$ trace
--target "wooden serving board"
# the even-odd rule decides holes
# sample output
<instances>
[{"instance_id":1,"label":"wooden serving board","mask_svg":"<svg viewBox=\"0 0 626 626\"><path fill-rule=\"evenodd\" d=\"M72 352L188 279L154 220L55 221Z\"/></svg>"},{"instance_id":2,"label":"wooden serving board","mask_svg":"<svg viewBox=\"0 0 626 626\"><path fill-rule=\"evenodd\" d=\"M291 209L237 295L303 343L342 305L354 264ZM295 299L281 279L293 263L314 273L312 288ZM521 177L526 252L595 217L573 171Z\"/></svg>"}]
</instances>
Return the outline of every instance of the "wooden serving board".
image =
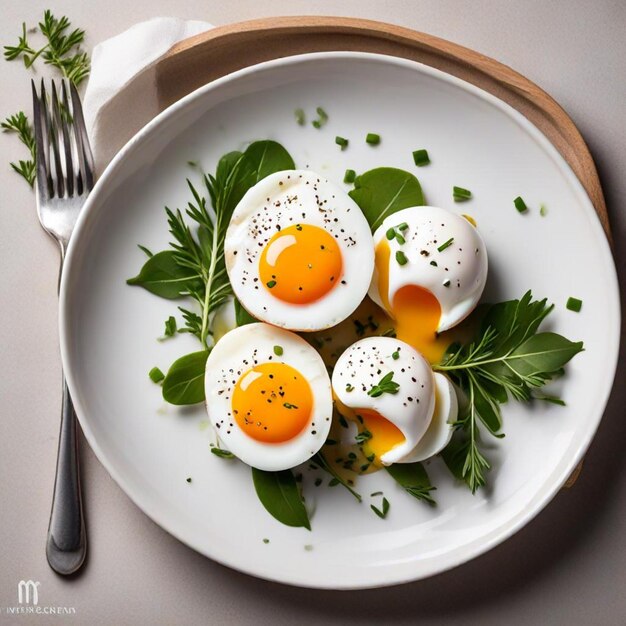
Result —
<instances>
[{"instance_id":1,"label":"wooden serving board","mask_svg":"<svg viewBox=\"0 0 626 626\"><path fill-rule=\"evenodd\" d=\"M163 109L200 86L235 71L264 61L312 52L333 51L359 51L383 54L413 60L438 69L468 82L492 94L515 108L543 132L569 164L590 197L609 241L611 236L605 201L596 168L586 143L571 119L558 103L535 84L509 67L477 52L437 37L398 26L369 20L335 17L308 16L266 18L218 27L178 43L157 63L155 70L159 108ZM580 475L582 461L566 482L565 487L571 487Z\"/></svg>"},{"instance_id":2,"label":"wooden serving board","mask_svg":"<svg viewBox=\"0 0 626 626\"><path fill-rule=\"evenodd\" d=\"M459 45L430 35L394 25L368 20L336 17L307 16L266 18L222 26L177 43L155 66L159 107L164 108L204 84L232 72L264 61L312 52L329 51L363 51L410 59L433 67L471 83L494 95L519 111L544 133L569 164L590 197L609 241L611 237L605 202L596 168L588 148L576 126L567 114L553 98L525 77L495 60Z\"/></svg>"}]
</instances>

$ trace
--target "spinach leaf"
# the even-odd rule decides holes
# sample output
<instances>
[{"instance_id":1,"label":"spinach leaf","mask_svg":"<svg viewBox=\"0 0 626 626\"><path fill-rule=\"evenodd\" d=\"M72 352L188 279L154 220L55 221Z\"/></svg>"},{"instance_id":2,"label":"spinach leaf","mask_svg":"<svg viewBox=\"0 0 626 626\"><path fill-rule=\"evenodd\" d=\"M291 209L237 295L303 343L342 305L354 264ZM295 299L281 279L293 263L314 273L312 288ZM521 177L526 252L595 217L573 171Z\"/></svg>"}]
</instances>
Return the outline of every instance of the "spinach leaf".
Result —
<instances>
[{"instance_id":1,"label":"spinach leaf","mask_svg":"<svg viewBox=\"0 0 626 626\"><path fill-rule=\"evenodd\" d=\"M206 363L210 351L209 349L186 355L175 361L168 371L163 384L163 398L168 402L175 405L186 405L199 403L205 400L204 380Z\"/></svg>"},{"instance_id":2,"label":"spinach leaf","mask_svg":"<svg viewBox=\"0 0 626 626\"><path fill-rule=\"evenodd\" d=\"M382 167L367 171L356 178L355 187L349 194L361 209L369 223L372 231L376 230L387 216L405 208L423 205L424 199L420 183L414 175L401 169Z\"/></svg>"},{"instance_id":3,"label":"spinach leaf","mask_svg":"<svg viewBox=\"0 0 626 626\"><path fill-rule=\"evenodd\" d=\"M252 467L252 473L255 489L260 501L269 513L280 522L288 526L311 529L309 518L300 493L299 487L291 470L272 472L260 470Z\"/></svg>"},{"instance_id":4,"label":"spinach leaf","mask_svg":"<svg viewBox=\"0 0 626 626\"><path fill-rule=\"evenodd\" d=\"M236 297L234 300L235 313L235 317L237 326L241 326L249 324L258 322L258 320L248 313L245 308L244 308Z\"/></svg>"},{"instance_id":5,"label":"spinach leaf","mask_svg":"<svg viewBox=\"0 0 626 626\"><path fill-rule=\"evenodd\" d=\"M176 299L188 295L190 288L198 288L200 275L195 269L182 266L177 262L176 254L172 249L158 253L148 258L138 275L127 280L128 285L139 285L154 294L167 299Z\"/></svg>"}]
</instances>

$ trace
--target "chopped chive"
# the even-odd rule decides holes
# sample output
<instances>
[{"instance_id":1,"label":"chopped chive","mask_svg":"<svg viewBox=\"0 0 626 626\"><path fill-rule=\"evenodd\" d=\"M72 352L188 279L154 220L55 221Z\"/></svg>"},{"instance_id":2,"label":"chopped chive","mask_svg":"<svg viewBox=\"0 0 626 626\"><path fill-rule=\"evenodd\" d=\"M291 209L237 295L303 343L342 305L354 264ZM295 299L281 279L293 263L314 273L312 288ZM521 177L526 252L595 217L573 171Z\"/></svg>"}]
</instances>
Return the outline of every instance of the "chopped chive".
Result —
<instances>
[{"instance_id":1,"label":"chopped chive","mask_svg":"<svg viewBox=\"0 0 626 626\"><path fill-rule=\"evenodd\" d=\"M541 204L540 207L540 215L541 217L545 217L547 214L547 208L545 204Z\"/></svg>"},{"instance_id":2,"label":"chopped chive","mask_svg":"<svg viewBox=\"0 0 626 626\"><path fill-rule=\"evenodd\" d=\"M304 546L305 551L312 551L313 549L313 545L309 544L308 544Z\"/></svg>"},{"instance_id":3,"label":"chopped chive","mask_svg":"<svg viewBox=\"0 0 626 626\"><path fill-rule=\"evenodd\" d=\"M299 407L295 405L288 402L284 402L283 404L284 408L289 409L296 409Z\"/></svg>"},{"instance_id":4,"label":"chopped chive","mask_svg":"<svg viewBox=\"0 0 626 626\"><path fill-rule=\"evenodd\" d=\"M314 120L313 119L312 124L316 129L320 129L322 125L320 121L318 120Z\"/></svg>"},{"instance_id":5,"label":"chopped chive","mask_svg":"<svg viewBox=\"0 0 626 626\"><path fill-rule=\"evenodd\" d=\"M349 140L340 136L336 136L335 139L335 143L341 147L341 151L348 147Z\"/></svg>"},{"instance_id":6,"label":"chopped chive","mask_svg":"<svg viewBox=\"0 0 626 626\"><path fill-rule=\"evenodd\" d=\"M439 267L438 266L437 262L433 260L433 261L430 262L430 265L435 267Z\"/></svg>"},{"instance_id":7,"label":"chopped chive","mask_svg":"<svg viewBox=\"0 0 626 626\"><path fill-rule=\"evenodd\" d=\"M328 120L328 115L322 107L318 106L316 109L316 111L318 115L320 118L321 119L325 121Z\"/></svg>"},{"instance_id":8,"label":"chopped chive","mask_svg":"<svg viewBox=\"0 0 626 626\"><path fill-rule=\"evenodd\" d=\"M374 461L375 457L375 454L373 453L366 457L366 458L370 463ZM381 494L382 496L382 491Z\"/></svg>"},{"instance_id":9,"label":"chopped chive","mask_svg":"<svg viewBox=\"0 0 626 626\"><path fill-rule=\"evenodd\" d=\"M379 134L373 133L368 133L366 137L366 143L367 143L371 145L377 145L380 143L381 139Z\"/></svg>"},{"instance_id":10,"label":"chopped chive","mask_svg":"<svg viewBox=\"0 0 626 626\"><path fill-rule=\"evenodd\" d=\"M397 261L399 265L403 266L404 265L409 261L403 251L399 250L398 250L395 255L396 261Z\"/></svg>"},{"instance_id":11,"label":"chopped chive","mask_svg":"<svg viewBox=\"0 0 626 626\"><path fill-rule=\"evenodd\" d=\"M451 246L454 241L454 237L452 237L437 248L438 251L441 252L443 251L450 246Z\"/></svg>"},{"instance_id":12,"label":"chopped chive","mask_svg":"<svg viewBox=\"0 0 626 626\"><path fill-rule=\"evenodd\" d=\"M514 203L515 207L519 213L524 213L528 211L528 207L520 195L518 197L514 199Z\"/></svg>"},{"instance_id":13,"label":"chopped chive","mask_svg":"<svg viewBox=\"0 0 626 626\"><path fill-rule=\"evenodd\" d=\"M346 392L352 392L354 390L354 386L350 384L347 384L346 387Z\"/></svg>"},{"instance_id":14,"label":"chopped chive","mask_svg":"<svg viewBox=\"0 0 626 626\"><path fill-rule=\"evenodd\" d=\"M191 477L187 477L186 480L187 483L191 483L192 482L192 478Z\"/></svg>"},{"instance_id":15,"label":"chopped chive","mask_svg":"<svg viewBox=\"0 0 626 626\"><path fill-rule=\"evenodd\" d=\"M430 164L430 161L428 153L426 149L420 149L413 152L413 156L414 162L416 166L421 167Z\"/></svg>"},{"instance_id":16,"label":"chopped chive","mask_svg":"<svg viewBox=\"0 0 626 626\"><path fill-rule=\"evenodd\" d=\"M394 360L398 360L400 355L398 350L396 350L396 351L392 353L392 359Z\"/></svg>"},{"instance_id":17,"label":"chopped chive","mask_svg":"<svg viewBox=\"0 0 626 626\"><path fill-rule=\"evenodd\" d=\"M263 541L264 544L266 544L270 543L270 540L268 538L264 538Z\"/></svg>"},{"instance_id":18,"label":"chopped chive","mask_svg":"<svg viewBox=\"0 0 626 626\"><path fill-rule=\"evenodd\" d=\"M375 514L382 519L385 519L386 515L387 514L383 511L382 511L375 506L374 505L370 505L370 507Z\"/></svg>"},{"instance_id":19,"label":"chopped chive","mask_svg":"<svg viewBox=\"0 0 626 626\"><path fill-rule=\"evenodd\" d=\"M350 169L346 169L344 176L343 182L349 184L353 183L354 182L356 178L356 174L355 170Z\"/></svg>"},{"instance_id":20,"label":"chopped chive","mask_svg":"<svg viewBox=\"0 0 626 626\"><path fill-rule=\"evenodd\" d=\"M283 349L281 346L277 345L276 344L273 348L274 354L277 356L282 356L283 354Z\"/></svg>"},{"instance_id":21,"label":"chopped chive","mask_svg":"<svg viewBox=\"0 0 626 626\"><path fill-rule=\"evenodd\" d=\"M221 449L213 445L210 449L213 454L221 458L230 459L234 458L234 454L227 450Z\"/></svg>"},{"instance_id":22,"label":"chopped chive","mask_svg":"<svg viewBox=\"0 0 626 626\"><path fill-rule=\"evenodd\" d=\"M305 119L305 114L303 109L301 108L297 108L294 112L295 117L298 124L302 126L305 125L306 120Z\"/></svg>"},{"instance_id":23,"label":"chopped chive","mask_svg":"<svg viewBox=\"0 0 626 626\"><path fill-rule=\"evenodd\" d=\"M453 198L456 202L460 202L468 200L472 198L472 191L457 186L453 186Z\"/></svg>"},{"instance_id":24,"label":"chopped chive","mask_svg":"<svg viewBox=\"0 0 626 626\"><path fill-rule=\"evenodd\" d=\"M322 107L317 107L316 112L317 110L318 118L319 119L313 120L312 124L315 128L319 129L327 122L328 118L327 114Z\"/></svg>"},{"instance_id":25,"label":"chopped chive","mask_svg":"<svg viewBox=\"0 0 626 626\"><path fill-rule=\"evenodd\" d=\"M169 337L173 336L177 330L177 324L176 319L171 315L165 322L165 327L164 336Z\"/></svg>"},{"instance_id":26,"label":"chopped chive","mask_svg":"<svg viewBox=\"0 0 626 626\"><path fill-rule=\"evenodd\" d=\"M391 241L392 240L393 240L396 234L395 229L392 227L386 231L386 238Z\"/></svg>"},{"instance_id":27,"label":"chopped chive","mask_svg":"<svg viewBox=\"0 0 626 626\"><path fill-rule=\"evenodd\" d=\"M370 494L370 497L382 496L383 494L383 492L381 491L377 491Z\"/></svg>"},{"instance_id":28,"label":"chopped chive","mask_svg":"<svg viewBox=\"0 0 626 626\"><path fill-rule=\"evenodd\" d=\"M402 232L408 229L408 224L405 222L403 222L396 227L398 230Z\"/></svg>"},{"instance_id":29,"label":"chopped chive","mask_svg":"<svg viewBox=\"0 0 626 626\"><path fill-rule=\"evenodd\" d=\"M582 300L573 297L569 297L567 301L566 308L571 311L576 312L580 312L583 304Z\"/></svg>"},{"instance_id":30,"label":"chopped chive","mask_svg":"<svg viewBox=\"0 0 626 626\"><path fill-rule=\"evenodd\" d=\"M395 238L399 245L403 245L407 242L406 241L403 236L399 233L397 232L395 236Z\"/></svg>"},{"instance_id":31,"label":"chopped chive","mask_svg":"<svg viewBox=\"0 0 626 626\"><path fill-rule=\"evenodd\" d=\"M271 280L266 283L267 287L271 289L272 288L276 285L276 281L275 280Z\"/></svg>"},{"instance_id":32,"label":"chopped chive","mask_svg":"<svg viewBox=\"0 0 626 626\"><path fill-rule=\"evenodd\" d=\"M157 383L161 382L165 377L164 373L157 367L153 367L149 372L149 376L152 381L152 382Z\"/></svg>"}]
</instances>

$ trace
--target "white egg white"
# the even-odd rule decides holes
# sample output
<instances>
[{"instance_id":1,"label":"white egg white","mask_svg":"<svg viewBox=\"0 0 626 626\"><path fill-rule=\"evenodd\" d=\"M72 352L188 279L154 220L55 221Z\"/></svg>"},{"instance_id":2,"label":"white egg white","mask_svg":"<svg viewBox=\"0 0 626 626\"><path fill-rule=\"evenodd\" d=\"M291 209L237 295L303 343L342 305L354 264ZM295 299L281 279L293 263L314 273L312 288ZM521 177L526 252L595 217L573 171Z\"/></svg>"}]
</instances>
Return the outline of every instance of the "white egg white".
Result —
<instances>
[{"instance_id":1,"label":"white egg white","mask_svg":"<svg viewBox=\"0 0 626 626\"><path fill-rule=\"evenodd\" d=\"M306 461L320 449L327 437L330 429L332 416L332 396L329 376L320 355L303 339L294 333L262 323L255 323L239 327L229 332L213 347L206 364L205 382L206 404L208 415L222 446L249 465L267 471L277 471L291 468ZM283 443L266 443L254 439L240 429L234 417L231 400L233 391L239 378L256 365L269 362L286 363L297 370L307 380L314 398L310 424L291 440ZM282 354L277 356L274 349L276 345L282 347Z\"/></svg>"},{"instance_id":2,"label":"white egg white","mask_svg":"<svg viewBox=\"0 0 626 626\"><path fill-rule=\"evenodd\" d=\"M226 234L224 249L226 268L235 294L245 309L255 318L283 328L302 331L315 331L334 326L348 317L358 306L368 291L374 265L373 241L368 223L358 206L345 191L318 174L304 170L291 170L272 174L259 182L246 193L235 209ZM307 224L323 228L334 237L342 254L343 274L330 291L315 302L297 305L280 300L261 284L259 277L259 263L264 247L279 230L298 224Z\"/></svg>"},{"instance_id":3,"label":"white egg white","mask_svg":"<svg viewBox=\"0 0 626 626\"><path fill-rule=\"evenodd\" d=\"M404 436L405 441L383 454L379 460L385 465L408 460L425 437L433 442L423 446L425 450L435 449L447 436L447 423L456 412L456 397L446 378L441 375L433 373L429 364L422 355L409 345L396 339L387 337L370 337L356 342L340 356L333 370L332 382L333 392L340 402L358 414L358 410L373 410L396 426ZM373 398L368 392L389 372L393 372L393 381L399 384L397 393L385 393ZM442 399L437 405L436 427L429 433L436 405L436 394Z\"/></svg>"},{"instance_id":4,"label":"white egg white","mask_svg":"<svg viewBox=\"0 0 626 626\"><path fill-rule=\"evenodd\" d=\"M390 248L388 302L393 303L394 296L403 286L414 285L430 291L437 299L441 307L441 317L438 332L445 331L462 321L476 306L485 286L488 269L487 251L483 240L477 229L466 218L441 208L426 206L405 208L386 218L374 234L375 246L385 239L388 230L402 224L408 225L401 233L406 242L401 244L396 238L386 240ZM371 298L384 308L383 302L378 287L378 270L375 268L369 292ZM403 266L396 261L396 254L399 250L403 253L407 261ZM443 249L439 249L452 239L451 243Z\"/></svg>"}]
</instances>

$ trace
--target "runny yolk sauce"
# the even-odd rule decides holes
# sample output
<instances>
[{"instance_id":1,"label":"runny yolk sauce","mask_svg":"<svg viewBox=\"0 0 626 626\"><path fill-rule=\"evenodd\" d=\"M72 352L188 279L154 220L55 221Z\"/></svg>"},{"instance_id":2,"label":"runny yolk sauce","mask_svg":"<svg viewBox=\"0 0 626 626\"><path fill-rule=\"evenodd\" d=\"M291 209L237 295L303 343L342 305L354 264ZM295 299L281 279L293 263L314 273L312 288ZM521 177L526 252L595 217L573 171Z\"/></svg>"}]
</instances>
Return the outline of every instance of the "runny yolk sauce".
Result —
<instances>
[{"instance_id":1,"label":"runny yolk sauce","mask_svg":"<svg viewBox=\"0 0 626 626\"><path fill-rule=\"evenodd\" d=\"M415 285L408 285L401 288L397 291L391 304L388 299L389 287L389 268L391 252L387 240L383 239L376 247L375 262L378 273L378 290L385 309L391 313L395 320L395 327L397 338L412 346L422 354L431 363L439 362L451 341L437 334L441 316L441 308L437 299L430 291Z\"/></svg>"},{"instance_id":2,"label":"runny yolk sauce","mask_svg":"<svg viewBox=\"0 0 626 626\"><path fill-rule=\"evenodd\" d=\"M306 224L297 224L282 229L273 236L263 250L259 264L259 276L264 286L276 298L287 303L300 305L315 302L330 292L341 279L343 267L341 251L335 238L323 228Z\"/></svg>"},{"instance_id":3,"label":"runny yolk sauce","mask_svg":"<svg viewBox=\"0 0 626 626\"><path fill-rule=\"evenodd\" d=\"M253 367L241 375L234 388L231 403L234 418L241 430L255 440L264 443L283 443L292 439L302 432L310 423L313 407L313 393L307 380L298 370L284 363L264 363Z\"/></svg>"}]
</instances>

